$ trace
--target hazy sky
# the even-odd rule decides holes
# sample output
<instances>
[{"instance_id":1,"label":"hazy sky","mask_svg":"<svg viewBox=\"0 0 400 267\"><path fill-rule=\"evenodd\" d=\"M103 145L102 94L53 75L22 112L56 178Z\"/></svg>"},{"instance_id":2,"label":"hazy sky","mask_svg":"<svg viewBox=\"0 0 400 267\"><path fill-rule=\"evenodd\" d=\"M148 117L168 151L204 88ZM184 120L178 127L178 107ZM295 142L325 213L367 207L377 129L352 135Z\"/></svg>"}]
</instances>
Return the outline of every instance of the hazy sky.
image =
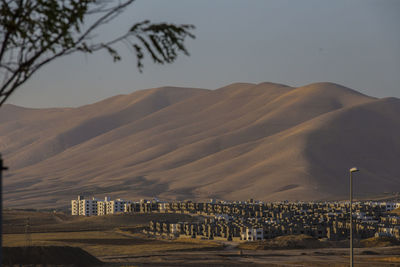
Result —
<instances>
[{"instance_id":1,"label":"hazy sky","mask_svg":"<svg viewBox=\"0 0 400 267\"><path fill-rule=\"evenodd\" d=\"M149 19L155 22L191 23L197 27L195 33L198 38L187 42L191 57L181 56L173 65L155 65L145 60L145 69L141 75L136 68L135 56L121 46L122 62L114 64L106 52L89 55L78 54L60 59L46 66L13 95L7 103L33 107L77 106L95 102L114 95L131 93L136 90L168 85L214 89L236 82L248 82L257 83L266 81L298 86L320 81L335 82L376 97L400 96L400 0L392 0L255 0L137 0L118 21L107 26L102 32L104 37L111 36L119 31L123 32L134 22Z\"/></svg>"}]
</instances>

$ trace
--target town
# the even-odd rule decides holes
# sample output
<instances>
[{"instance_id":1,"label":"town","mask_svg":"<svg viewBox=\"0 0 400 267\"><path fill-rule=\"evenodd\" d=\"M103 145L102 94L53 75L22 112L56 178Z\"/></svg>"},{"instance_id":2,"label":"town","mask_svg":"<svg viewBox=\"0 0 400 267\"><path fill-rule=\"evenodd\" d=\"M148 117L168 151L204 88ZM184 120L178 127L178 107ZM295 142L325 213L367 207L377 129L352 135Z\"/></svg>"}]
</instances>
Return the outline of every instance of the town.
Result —
<instances>
[{"instance_id":1,"label":"town","mask_svg":"<svg viewBox=\"0 0 400 267\"><path fill-rule=\"evenodd\" d=\"M112 200L106 196L103 201L95 198L87 199L79 195L77 199L71 201L71 215L96 216L121 213L177 213L193 215L197 220L186 222L171 223L166 220L151 221L148 228L143 231L148 234L171 238L184 236L188 237L212 240L243 241L252 241L268 239L280 236L305 234L319 239L336 240L342 240L349 237L350 227L349 215L350 211L349 202L290 202L286 201L266 203L254 200L230 202L216 200L212 199L208 202L177 201L169 202L161 201L157 199L149 200L142 199L137 202L120 199ZM352 206L353 214L353 234L355 238L362 239L372 237L388 236L400 240L400 216L390 211L400 208L400 202L381 202L367 201L365 202L354 202Z\"/></svg>"}]
</instances>

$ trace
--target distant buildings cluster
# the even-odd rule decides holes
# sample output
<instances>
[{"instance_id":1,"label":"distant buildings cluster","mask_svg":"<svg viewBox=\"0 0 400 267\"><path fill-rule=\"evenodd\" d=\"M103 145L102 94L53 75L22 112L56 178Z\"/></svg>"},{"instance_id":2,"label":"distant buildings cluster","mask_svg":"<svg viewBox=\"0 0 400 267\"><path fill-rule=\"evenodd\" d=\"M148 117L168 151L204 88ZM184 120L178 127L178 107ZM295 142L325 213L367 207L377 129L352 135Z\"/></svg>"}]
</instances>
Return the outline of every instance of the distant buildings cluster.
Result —
<instances>
[{"instance_id":1,"label":"distant buildings cluster","mask_svg":"<svg viewBox=\"0 0 400 267\"><path fill-rule=\"evenodd\" d=\"M171 237L186 236L207 239L242 240L246 241L261 240L283 235L306 234L318 238L326 238L332 240L340 240L348 237L350 229L349 214L350 208L347 202L323 202L319 203L291 202L284 202L264 203L251 200L243 202L227 202L211 200L210 202L194 202L190 201L178 202L164 202L156 199L150 200L143 199L138 202L126 201L120 199L114 200L107 198L101 201L96 199L86 200L81 196L72 201L72 214L89 216L119 213L178 213L200 215L204 217L203 221L193 222L170 222L163 220L150 222L147 233L155 235L163 235ZM388 212L400 206L400 202L358 202L353 204L354 236L358 238L366 238L374 236L389 236L400 239L400 216Z\"/></svg>"},{"instance_id":2,"label":"distant buildings cluster","mask_svg":"<svg viewBox=\"0 0 400 267\"><path fill-rule=\"evenodd\" d=\"M204 203L182 202L162 203L162 209L158 212L196 214L206 216L205 220L201 222L189 222L171 223L167 221L150 222L148 233L156 235L200 237L206 239L220 239L242 241L262 240L284 235L291 235L306 234L318 238L326 238L330 240L339 240L348 238L350 229L349 216L349 204L342 202L304 203L292 203L288 202L268 203L250 201L243 203L239 202L233 203L222 202L218 203ZM388 212L395 208L400 207L400 203L375 202L353 203L354 219L354 237L359 238L366 238L374 236L389 236L400 239L400 217Z\"/></svg>"}]
</instances>

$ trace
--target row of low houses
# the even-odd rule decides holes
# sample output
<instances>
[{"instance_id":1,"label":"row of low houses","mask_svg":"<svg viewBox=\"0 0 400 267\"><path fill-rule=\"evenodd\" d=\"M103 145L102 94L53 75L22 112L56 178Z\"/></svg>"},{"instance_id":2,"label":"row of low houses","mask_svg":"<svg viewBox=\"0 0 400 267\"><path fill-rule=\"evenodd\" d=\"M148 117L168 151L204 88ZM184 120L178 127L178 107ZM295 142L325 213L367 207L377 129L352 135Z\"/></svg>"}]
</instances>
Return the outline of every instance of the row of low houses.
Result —
<instances>
[{"instance_id":1,"label":"row of low houses","mask_svg":"<svg viewBox=\"0 0 400 267\"><path fill-rule=\"evenodd\" d=\"M248 241L264 240L264 230L261 224L255 225L256 224L251 225L243 223L239 221L227 221L222 218L217 219L211 218L207 218L202 222L179 222L175 223L150 221L149 230L145 230L146 234L161 235L172 237L187 236L187 237L207 239L221 239L231 241L237 241L241 240Z\"/></svg>"},{"instance_id":2,"label":"row of low houses","mask_svg":"<svg viewBox=\"0 0 400 267\"><path fill-rule=\"evenodd\" d=\"M203 222L183 222L173 223L166 221L154 221L150 222L148 234L163 235L171 237L185 236L192 237L198 237L206 239L221 239L240 241L251 241L267 239L285 235L296 235L305 234L319 239L324 238L331 240L341 240L347 238L349 235L350 224L348 220L344 219L325 221L316 219L310 216L300 219L294 217L290 219L268 221L263 218L254 218L232 217L228 219L223 217L207 217ZM378 224L363 222L355 220L354 225L354 236L357 238L366 238L374 236L378 229ZM395 234L386 230L387 233Z\"/></svg>"},{"instance_id":3,"label":"row of low houses","mask_svg":"<svg viewBox=\"0 0 400 267\"><path fill-rule=\"evenodd\" d=\"M159 212L197 214L214 218L214 221L207 220L195 223L184 222L171 224L165 221L152 222L149 226L149 234L175 236L180 235L210 239L221 238L229 240L256 240L272 238L277 236L288 235L306 234L318 238L326 238L332 240L340 240L348 238L350 230L349 214L350 208L349 203L343 202L299 203L282 202L272 203L249 202L243 203L198 203L190 202L173 202L160 204ZM389 236L400 239L400 217L388 212L395 208L399 207L398 203L376 202L353 203L353 233L355 237L361 239L376 236Z\"/></svg>"}]
</instances>

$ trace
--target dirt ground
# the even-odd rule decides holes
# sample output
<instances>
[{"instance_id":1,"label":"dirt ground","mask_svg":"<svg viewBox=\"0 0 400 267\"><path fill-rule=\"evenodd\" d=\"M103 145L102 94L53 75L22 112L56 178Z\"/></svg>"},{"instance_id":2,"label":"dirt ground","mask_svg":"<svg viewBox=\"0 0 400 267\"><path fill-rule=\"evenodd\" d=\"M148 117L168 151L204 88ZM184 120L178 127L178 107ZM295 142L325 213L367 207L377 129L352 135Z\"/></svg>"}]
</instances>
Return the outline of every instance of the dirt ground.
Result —
<instances>
[{"instance_id":1,"label":"dirt ground","mask_svg":"<svg viewBox=\"0 0 400 267\"><path fill-rule=\"evenodd\" d=\"M192 221L197 219L192 216L184 214L163 214L158 213L136 214L124 214L86 217L80 216L74 216L60 212L41 212L17 210L3 210L3 233L25 233L27 224L29 227L29 232L34 233L59 232L97 231L108 230L118 227L134 227L147 226L151 220L165 220L173 222L184 221Z\"/></svg>"},{"instance_id":2,"label":"dirt ground","mask_svg":"<svg viewBox=\"0 0 400 267\"><path fill-rule=\"evenodd\" d=\"M236 249L220 251L207 251L175 252L153 253L147 254L104 257L99 258L108 263L115 262L122 264L137 266L349 266L348 249L334 249L313 249L291 250L241 251ZM400 247L395 248L357 249L355 251L355 266L400 266Z\"/></svg>"}]
</instances>

